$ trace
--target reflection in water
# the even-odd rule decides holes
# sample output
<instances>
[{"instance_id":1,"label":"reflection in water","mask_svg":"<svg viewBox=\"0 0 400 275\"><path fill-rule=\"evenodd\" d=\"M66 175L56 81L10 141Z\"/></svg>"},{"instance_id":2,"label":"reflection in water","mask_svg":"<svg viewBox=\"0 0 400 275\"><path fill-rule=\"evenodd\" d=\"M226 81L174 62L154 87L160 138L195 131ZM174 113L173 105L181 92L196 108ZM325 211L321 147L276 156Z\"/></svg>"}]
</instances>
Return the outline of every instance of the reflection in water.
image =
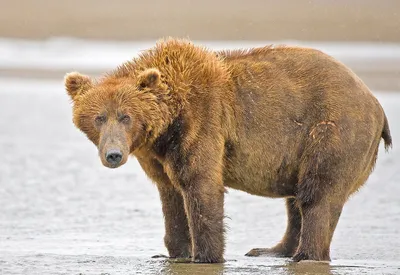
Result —
<instances>
[{"instance_id":1,"label":"reflection in water","mask_svg":"<svg viewBox=\"0 0 400 275\"><path fill-rule=\"evenodd\" d=\"M196 275L220 275L224 274L224 264L206 264L184 263L175 263L167 261L165 261L165 267L160 274L177 275L187 275L191 274Z\"/></svg>"},{"instance_id":2,"label":"reflection in water","mask_svg":"<svg viewBox=\"0 0 400 275\"><path fill-rule=\"evenodd\" d=\"M324 262L320 263L312 261L309 262L291 263L290 262L287 266L288 275L306 275L304 274L311 275L330 275L334 274L331 271L331 267L328 263Z\"/></svg>"},{"instance_id":3,"label":"reflection in water","mask_svg":"<svg viewBox=\"0 0 400 275\"><path fill-rule=\"evenodd\" d=\"M318 263L319 262L310 261L297 263L289 262L284 265L264 265L262 264L248 265L242 262L228 261L224 264L198 264L192 263L174 262L167 260L159 261L157 274L168 275L211 275L234 274L261 274L266 273L270 274L293 275L333 275L330 264L326 262ZM154 262L150 265L157 266Z\"/></svg>"}]
</instances>

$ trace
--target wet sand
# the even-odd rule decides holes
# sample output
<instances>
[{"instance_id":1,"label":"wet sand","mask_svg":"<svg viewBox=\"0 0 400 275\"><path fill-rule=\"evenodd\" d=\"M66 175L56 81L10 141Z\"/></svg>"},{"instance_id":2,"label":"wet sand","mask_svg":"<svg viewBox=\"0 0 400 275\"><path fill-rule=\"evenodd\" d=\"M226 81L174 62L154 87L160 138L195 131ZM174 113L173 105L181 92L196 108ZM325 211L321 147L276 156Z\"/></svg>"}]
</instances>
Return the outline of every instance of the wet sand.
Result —
<instances>
[{"instance_id":1,"label":"wet sand","mask_svg":"<svg viewBox=\"0 0 400 275\"><path fill-rule=\"evenodd\" d=\"M127 164L116 170L105 169L101 164L95 147L72 125L69 101L63 90L62 79L48 78L24 78L20 76L7 77L3 75L0 79L0 149L2 160L0 166L0 274L228 274L400 274L400 202L398 196L400 192L400 125L398 121L400 114L400 93L374 91L386 111L391 126L394 148L386 155L382 145L376 168L365 186L346 204L332 243L331 251L332 261L330 265L310 263L293 264L287 259L269 257L249 258L243 255L253 247L270 247L280 240L284 232L286 220L283 200L254 197L242 192L230 190L226 197L226 223L229 228L227 232L226 263L213 265L183 264L171 264L162 259L151 259L152 255L166 253L163 243L163 218L156 188L145 176L135 159L130 159Z\"/></svg>"}]
</instances>

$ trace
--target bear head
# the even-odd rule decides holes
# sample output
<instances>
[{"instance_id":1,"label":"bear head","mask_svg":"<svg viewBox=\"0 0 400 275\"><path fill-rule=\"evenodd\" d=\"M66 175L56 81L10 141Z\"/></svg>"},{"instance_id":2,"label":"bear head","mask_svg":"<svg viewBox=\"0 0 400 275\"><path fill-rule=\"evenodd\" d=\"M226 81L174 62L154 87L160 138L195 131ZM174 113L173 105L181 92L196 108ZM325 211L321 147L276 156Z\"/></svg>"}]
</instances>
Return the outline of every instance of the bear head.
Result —
<instances>
[{"instance_id":1,"label":"bear head","mask_svg":"<svg viewBox=\"0 0 400 275\"><path fill-rule=\"evenodd\" d=\"M97 82L86 76L75 72L65 75L65 84L66 90L73 102L73 123L97 146L102 163L107 167L114 168L121 166L127 161L129 155L139 148L150 142L166 127L172 118L169 106L165 102L170 95L168 86L161 81L161 74L158 69L148 68L129 76L121 77L109 75Z\"/></svg>"}]
</instances>

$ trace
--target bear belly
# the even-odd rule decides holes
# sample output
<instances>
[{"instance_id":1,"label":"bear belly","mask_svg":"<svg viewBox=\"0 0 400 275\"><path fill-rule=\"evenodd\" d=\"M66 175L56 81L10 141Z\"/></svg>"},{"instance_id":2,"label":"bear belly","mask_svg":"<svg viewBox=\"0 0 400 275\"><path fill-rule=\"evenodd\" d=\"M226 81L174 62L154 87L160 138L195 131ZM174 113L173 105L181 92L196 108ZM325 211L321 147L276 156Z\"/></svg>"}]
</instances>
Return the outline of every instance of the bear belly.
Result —
<instances>
[{"instance_id":1,"label":"bear belly","mask_svg":"<svg viewBox=\"0 0 400 275\"><path fill-rule=\"evenodd\" d=\"M296 182L293 177L292 179L284 178L274 177L274 179L268 179L264 177L253 177L243 176L249 174L245 174L241 175L235 175L233 178L232 175L225 175L224 180L224 186L234 189L246 192L253 195L261 196L266 197L277 198L294 197L296 190Z\"/></svg>"}]
</instances>

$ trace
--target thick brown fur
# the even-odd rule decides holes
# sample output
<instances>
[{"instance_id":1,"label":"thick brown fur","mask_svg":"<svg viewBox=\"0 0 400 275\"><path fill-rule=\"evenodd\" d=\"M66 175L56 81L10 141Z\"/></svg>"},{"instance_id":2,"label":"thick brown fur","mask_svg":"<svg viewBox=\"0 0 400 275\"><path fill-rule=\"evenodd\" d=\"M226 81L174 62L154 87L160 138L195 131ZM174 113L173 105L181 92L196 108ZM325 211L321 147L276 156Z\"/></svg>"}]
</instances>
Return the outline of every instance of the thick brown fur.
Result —
<instances>
[{"instance_id":1,"label":"thick brown fur","mask_svg":"<svg viewBox=\"0 0 400 275\"><path fill-rule=\"evenodd\" d=\"M222 262L224 250L223 204L225 187L235 188L258 196L286 198L288 220L286 232L281 242L271 249L254 249L246 255L273 254L283 256L293 256L294 260L330 260L329 248L342 208L348 197L365 183L375 164L380 138L384 139L386 149L392 145L387 119L379 103L359 78L342 64L317 50L283 46L231 51L214 52L184 40L169 39L158 42L155 47L144 52L138 57L126 63L96 82L76 73L65 76L66 88L73 101L74 122L98 148L103 165L114 168L124 164L130 154L136 156L144 171L158 185L165 221L165 243L171 258L191 257L194 262ZM122 158L118 164L111 163L106 156L117 150Z\"/></svg>"}]
</instances>

